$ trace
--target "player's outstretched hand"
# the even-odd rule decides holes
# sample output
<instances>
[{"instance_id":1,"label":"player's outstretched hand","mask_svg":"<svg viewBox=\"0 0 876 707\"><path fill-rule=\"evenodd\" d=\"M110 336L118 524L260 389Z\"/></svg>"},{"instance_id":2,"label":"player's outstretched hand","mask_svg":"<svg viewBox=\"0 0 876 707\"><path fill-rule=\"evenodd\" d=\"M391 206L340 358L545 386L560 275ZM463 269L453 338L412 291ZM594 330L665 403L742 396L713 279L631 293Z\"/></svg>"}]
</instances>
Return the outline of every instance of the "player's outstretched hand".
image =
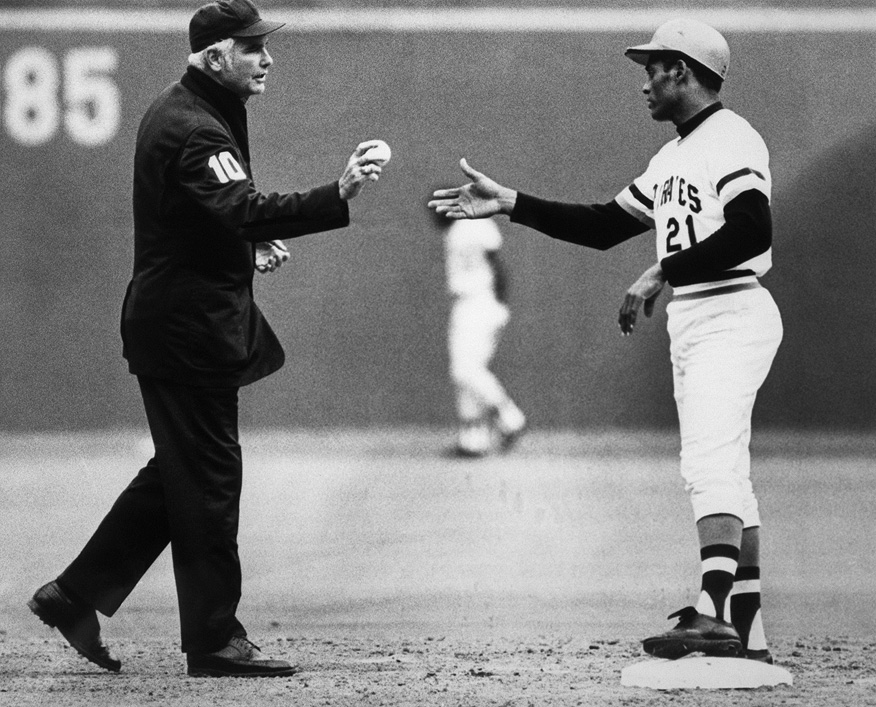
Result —
<instances>
[{"instance_id":1,"label":"player's outstretched hand","mask_svg":"<svg viewBox=\"0 0 876 707\"><path fill-rule=\"evenodd\" d=\"M462 170L472 181L460 187L436 190L433 194L433 199L427 205L438 213L452 219L473 219L489 217L501 213L510 214L513 210L517 195L516 191L500 185L493 180L469 166L465 158L461 158L460 163Z\"/></svg>"},{"instance_id":2,"label":"player's outstretched hand","mask_svg":"<svg viewBox=\"0 0 876 707\"><path fill-rule=\"evenodd\" d=\"M376 182L381 175L382 167L364 156L367 151L381 142L377 140L369 140L359 144L350 157L344 171L339 180L340 199L349 200L358 195L365 183L369 181Z\"/></svg>"},{"instance_id":3,"label":"player's outstretched hand","mask_svg":"<svg viewBox=\"0 0 876 707\"><path fill-rule=\"evenodd\" d=\"M652 316L655 303L665 284L665 279L659 262L643 273L637 281L630 287L625 296L619 315L618 322L622 333L625 337L632 333L635 325L639 309L643 307L644 314L648 317Z\"/></svg>"},{"instance_id":4,"label":"player's outstretched hand","mask_svg":"<svg viewBox=\"0 0 876 707\"><path fill-rule=\"evenodd\" d=\"M255 268L261 273L272 273L281 267L289 258L290 254L284 243L279 240L256 243L256 249Z\"/></svg>"}]
</instances>

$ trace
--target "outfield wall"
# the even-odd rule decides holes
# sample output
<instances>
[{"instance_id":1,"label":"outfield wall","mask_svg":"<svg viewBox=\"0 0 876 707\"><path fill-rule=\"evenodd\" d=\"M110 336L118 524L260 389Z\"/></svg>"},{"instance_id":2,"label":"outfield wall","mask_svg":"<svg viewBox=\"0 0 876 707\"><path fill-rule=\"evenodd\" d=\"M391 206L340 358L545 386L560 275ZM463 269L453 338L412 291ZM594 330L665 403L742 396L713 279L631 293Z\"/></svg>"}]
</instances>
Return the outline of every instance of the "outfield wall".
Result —
<instances>
[{"instance_id":1,"label":"outfield wall","mask_svg":"<svg viewBox=\"0 0 876 707\"><path fill-rule=\"evenodd\" d=\"M459 181L459 156L511 186L560 199L608 200L636 174L673 130L650 122L640 90L644 73L621 55L625 45L645 41L664 15L653 11L516 15L502 12L420 14L387 10L358 14L276 9L292 25L270 42L275 61L266 95L248 104L256 180L265 190L300 190L338 178L349 153L360 140L381 137L393 146L394 158L380 182L352 203L352 227L291 243L292 260L281 273L258 280L257 297L288 351L287 367L243 395L242 424L285 426L447 424L453 419L445 346L447 312L440 238L423 205L434 184ZM121 357L117 315L131 266L130 168L138 119L154 96L184 70L186 12L46 14L0 10L0 143L3 147L0 378L0 428L10 430L81 428L144 424L136 387ZM726 31L734 55L724 102L750 119L771 147L774 183L775 269L764 280L784 312L785 340L755 412L761 425L871 429L876 421L876 310L869 285L876 263L873 216L876 163L876 10L854 12L699 13ZM495 367L539 427L671 426L675 423L664 306L628 340L619 336L615 318L625 289L654 259L650 235L601 254L551 240L505 221L506 257L511 267L513 315Z\"/></svg>"}]
</instances>

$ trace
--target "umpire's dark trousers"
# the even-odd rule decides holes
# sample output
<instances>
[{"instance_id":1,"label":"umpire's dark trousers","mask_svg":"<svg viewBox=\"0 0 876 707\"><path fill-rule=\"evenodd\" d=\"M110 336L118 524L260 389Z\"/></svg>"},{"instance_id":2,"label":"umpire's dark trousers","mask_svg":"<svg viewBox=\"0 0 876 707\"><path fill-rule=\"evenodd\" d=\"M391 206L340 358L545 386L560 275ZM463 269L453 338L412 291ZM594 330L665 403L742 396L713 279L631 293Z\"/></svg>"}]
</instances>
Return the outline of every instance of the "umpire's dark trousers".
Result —
<instances>
[{"instance_id":1,"label":"umpire's dark trousers","mask_svg":"<svg viewBox=\"0 0 876 707\"><path fill-rule=\"evenodd\" d=\"M112 616L168 543L171 547L181 626L181 644L183 652L213 652L223 647L233 635L247 635L235 615L241 592L241 572L237 546L239 505L242 482L242 459L238 436L238 388L190 387L140 376L139 382L156 454L123 491L80 554L60 576L59 583L106 616Z\"/></svg>"}]
</instances>

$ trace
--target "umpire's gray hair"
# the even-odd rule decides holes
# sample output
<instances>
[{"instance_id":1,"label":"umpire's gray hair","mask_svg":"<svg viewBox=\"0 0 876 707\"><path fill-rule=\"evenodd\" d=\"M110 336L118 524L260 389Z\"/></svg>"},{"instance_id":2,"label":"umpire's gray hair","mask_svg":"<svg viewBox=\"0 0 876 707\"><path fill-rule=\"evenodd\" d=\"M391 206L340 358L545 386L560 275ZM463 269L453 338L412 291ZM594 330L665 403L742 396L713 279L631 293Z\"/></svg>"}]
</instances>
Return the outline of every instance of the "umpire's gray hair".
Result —
<instances>
[{"instance_id":1,"label":"umpire's gray hair","mask_svg":"<svg viewBox=\"0 0 876 707\"><path fill-rule=\"evenodd\" d=\"M207 53L214 49L219 51L223 55L227 54L234 45L235 40L232 38L227 38L213 44L198 52L190 54L188 58L188 64L203 71L208 71L209 69L207 58Z\"/></svg>"}]
</instances>

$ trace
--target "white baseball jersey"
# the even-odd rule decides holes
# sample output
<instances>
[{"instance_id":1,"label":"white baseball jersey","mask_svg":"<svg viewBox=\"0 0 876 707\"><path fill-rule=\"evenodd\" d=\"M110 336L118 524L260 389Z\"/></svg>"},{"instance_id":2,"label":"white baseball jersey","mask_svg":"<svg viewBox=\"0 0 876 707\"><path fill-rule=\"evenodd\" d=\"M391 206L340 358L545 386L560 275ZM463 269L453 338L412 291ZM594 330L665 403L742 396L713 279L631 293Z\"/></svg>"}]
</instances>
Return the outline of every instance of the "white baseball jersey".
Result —
<instances>
[{"instance_id":1,"label":"white baseball jersey","mask_svg":"<svg viewBox=\"0 0 876 707\"><path fill-rule=\"evenodd\" d=\"M498 251L502 244L502 236L496 223L490 219L454 221L448 228L445 237L447 286L450 293L456 297L494 296L494 274L486 255L490 251Z\"/></svg>"},{"instance_id":2,"label":"white baseball jersey","mask_svg":"<svg viewBox=\"0 0 876 707\"><path fill-rule=\"evenodd\" d=\"M723 208L739 194L752 189L762 192L769 200L771 193L771 180L768 150L762 138L745 119L728 109L724 108L712 115L685 137L679 137L668 143L652 158L646 171L616 197L616 201L629 213L655 229L658 260L705 240L725 223ZM736 267L732 271L751 271L747 277L733 277L732 283L753 281L771 268L771 248ZM676 294L707 289L727 283L727 279L674 288Z\"/></svg>"}]
</instances>

